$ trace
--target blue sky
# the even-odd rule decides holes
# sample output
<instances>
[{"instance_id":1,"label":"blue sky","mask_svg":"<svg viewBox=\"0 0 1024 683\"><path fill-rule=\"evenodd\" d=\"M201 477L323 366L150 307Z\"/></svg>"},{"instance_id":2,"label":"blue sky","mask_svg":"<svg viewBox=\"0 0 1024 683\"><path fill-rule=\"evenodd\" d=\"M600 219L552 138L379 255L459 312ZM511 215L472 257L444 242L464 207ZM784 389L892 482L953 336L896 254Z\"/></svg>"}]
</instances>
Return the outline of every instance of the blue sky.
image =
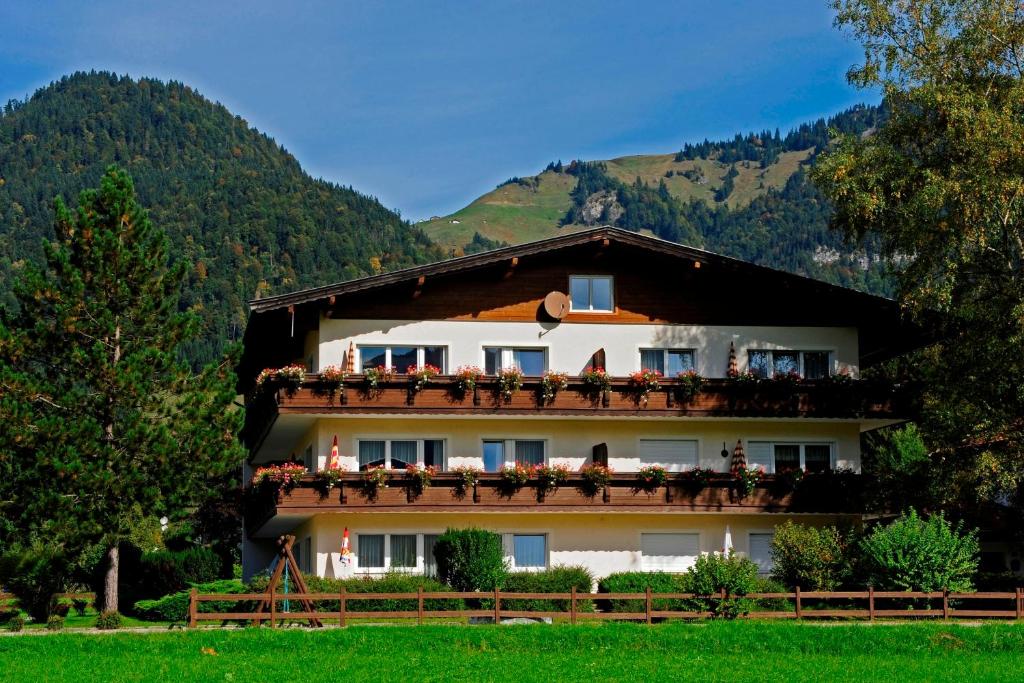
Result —
<instances>
[{"instance_id":1,"label":"blue sky","mask_svg":"<svg viewBox=\"0 0 1024 683\"><path fill-rule=\"evenodd\" d=\"M0 4L0 101L23 97L61 75L77 70L99 69L187 82L284 144L310 173L371 193L412 220L454 211L510 176L534 174L551 160L610 158L628 154L675 151L683 142L776 126L782 129L878 96L849 88L843 74L859 57L859 48L834 28L825 0L758 2L608 2L540 1L468 2L363 0L359 2L188 2L46 2L7 0Z\"/></svg>"}]
</instances>

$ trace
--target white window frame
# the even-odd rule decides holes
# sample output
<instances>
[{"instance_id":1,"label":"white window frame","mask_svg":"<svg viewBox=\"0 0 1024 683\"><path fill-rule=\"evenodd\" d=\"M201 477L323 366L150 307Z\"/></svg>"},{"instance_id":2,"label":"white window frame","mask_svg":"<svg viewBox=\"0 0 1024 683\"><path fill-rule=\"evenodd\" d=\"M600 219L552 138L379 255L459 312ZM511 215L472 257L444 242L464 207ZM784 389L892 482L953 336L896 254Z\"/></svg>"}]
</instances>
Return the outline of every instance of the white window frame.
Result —
<instances>
[{"instance_id":1,"label":"white window frame","mask_svg":"<svg viewBox=\"0 0 1024 683\"><path fill-rule=\"evenodd\" d=\"M363 348L385 348L385 366L389 367L393 366L392 355L392 347L416 348L417 366L422 367L425 363L425 347L439 347L443 349L443 359L441 373L446 375L449 362L449 345L441 343L408 343L408 344L388 342L389 343L364 343L357 345L358 360L355 366L361 370L363 362ZM396 368L397 372L404 373L407 368Z\"/></svg>"},{"instance_id":2,"label":"white window frame","mask_svg":"<svg viewBox=\"0 0 1024 683\"><path fill-rule=\"evenodd\" d=\"M440 471L446 471L448 460L448 440L443 437L422 436L418 435L406 437L398 435L360 435L353 438L353 452L355 456L357 471L359 467L359 449L361 441L385 441L385 469L391 469L391 446L393 441L415 441L417 445L416 452L416 464L422 467L425 465L425 441L443 441L443 453L441 466L436 469Z\"/></svg>"},{"instance_id":3,"label":"white window frame","mask_svg":"<svg viewBox=\"0 0 1024 683\"><path fill-rule=\"evenodd\" d=\"M544 372L549 369L549 357L550 359L549 347L524 344L492 343L486 343L481 346L480 355L480 363L479 367L486 370L486 349L499 349L501 353L499 366L498 370L514 367L514 352L517 350L534 351L541 351L543 355Z\"/></svg>"},{"instance_id":4,"label":"white window frame","mask_svg":"<svg viewBox=\"0 0 1024 683\"><path fill-rule=\"evenodd\" d=\"M746 557L752 561L755 561L752 555L752 536L770 536L773 540L775 533L775 529L765 529L757 528L755 529L749 529L747 533L747 548ZM773 565L770 553L768 559L769 566L766 570L758 566L758 574L761 576L767 576L771 572Z\"/></svg>"},{"instance_id":5,"label":"white window frame","mask_svg":"<svg viewBox=\"0 0 1024 683\"><path fill-rule=\"evenodd\" d=\"M653 529L641 529L638 534L637 539L637 551L639 555L639 571L646 572L677 571L675 570L667 570L662 567L647 567L644 561L645 556L643 553L643 536L652 534L659 535L693 535L697 536L697 554L693 556L695 564L697 558L703 553L704 541L704 532L698 529L672 529L657 528ZM685 572L687 569L681 569L680 572Z\"/></svg>"},{"instance_id":6,"label":"white window frame","mask_svg":"<svg viewBox=\"0 0 1024 683\"><path fill-rule=\"evenodd\" d=\"M636 359L638 364L637 367L638 371L643 369L642 358L642 352L659 351L663 353L663 366L667 371L669 363L669 358L668 354L671 352L689 352L693 359L693 368L695 371L698 367L698 349L691 347L667 347L645 346L637 347Z\"/></svg>"},{"instance_id":7,"label":"white window frame","mask_svg":"<svg viewBox=\"0 0 1024 683\"><path fill-rule=\"evenodd\" d=\"M747 350L747 369L751 371L750 358L750 353L767 353L770 372L767 378L772 378L776 374L774 364L774 352L790 354L795 353L798 355L798 371L801 378L805 378L805 372L804 353L828 353L828 376L835 374L835 350L831 348L813 349L815 348L791 349L787 349L779 348L775 349L757 348L751 348Z\"/></svg>"},{"instance_id":8,"label":"white window frame","mask_svg":"<svg viewBox=\"0 0 1024 683\"><path fill-rule=\"evenodd\" d=\"M598 313L605 314L610 314L615 312L616 302L614 276L610 275L599 275L575 274L569 276L570 312ZM593 281L597 279L609 280L610 309L597 309L593 308ZM571 295L572 291L572 284L574 279L584 279L588 281L588 307L578 307Z\"/></svg>"},{"instance_id":9,"label":"white window frame","mask_svg":"<svg viewBox=\"0 0 1024 683\"><path fill-rule=\"evenodd\" d=\"M544 464L550 464L550 451L548 439L540 436L534 437L524 436L513 438L504 437L500 436L490 437L485 436L480 439L480 458L482 467L486 466L484 460L483 447L486 442L503 442L504 461L502 467L510 467L515 465L515 445L517 441L537 441L542 442L544 454Z\"/></svg>"},{"instance_id":10,"label":"white window frame","mask_svg":"<svg viewBox=\"0 0 1024 683\"><path fill-rule=\"evenodd\" d=\"M636 458L639 462L639 466L643 467L652 463L646 463L641 454L641 446L643 441L664 441L691 442L695 443L696 449L696 460L694 465L679 471L688 471L697 468L701 466L701 455L703 451L703 446L702 439L683 435L663 435L651 434L636 438Z\"/></svg>"},{"instance_id":11,"label":"white window frame","mask_svg":"<svg viewBox=\"0 0 1024 683\"><path fill-rule=\"evenodd\" d=\"M410 574L422 574L425 570L424 545L423 532L407 530L392 530L387 532L369 531L364 533L356 531L355 573L363 575L370 575L385 574L392 571ZM358 552L360 548L359 536L384 536L384 567L361 567ZM412 567L399 567L392 564L391 536L416 536L416 565ZM438 535L442 532L430 532L434 535Z\"/></svg>"},{"instance_id":12,"label":"white window frame","mask_svg":"<svg viewBox=\"0 0 1024 683\"><path fill-rule=\"evenodd\" d=\"M505 558L510 568L516 571L527 572L538 572L543 571L551 566L550 555L550 533L545 530L538 530L534 531L521 531L505 533L502 534L502 541L504 550ZM514 536L542 536L544 539L544 560L545 564L542 566L520 566L515 563L514 550Z\"/></svg>"},{"instance_id":13,"label":"white window frame","mask_svg":"<svg viewBox=\"0 0 1024 683\"><path fill-rule=\"evenodd\" d=\"M835 470L837 461L837 443L834 441L825 441L786 439L770 440L753 438L745 440L749 450L750 445L756 443L763 443L768 444L770 453L770 469L765 473L772 474L776 473L775 452L775 446L798 446L800 451L800 469L806 472L806 460L805 450L807 446L828 446L830 450L830 455L829 470Z\"/></svg>"}]
</instances>

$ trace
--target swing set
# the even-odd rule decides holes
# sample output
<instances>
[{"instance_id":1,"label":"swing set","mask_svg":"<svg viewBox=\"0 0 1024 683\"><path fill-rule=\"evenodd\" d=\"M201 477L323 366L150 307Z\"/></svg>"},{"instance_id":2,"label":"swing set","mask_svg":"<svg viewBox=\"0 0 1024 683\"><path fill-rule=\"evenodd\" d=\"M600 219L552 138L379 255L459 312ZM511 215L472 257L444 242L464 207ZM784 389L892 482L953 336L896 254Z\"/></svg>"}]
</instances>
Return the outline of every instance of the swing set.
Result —
<instances>
[{"instance_id":1,"label":"swing set","mask_svg":"<svg viewBox=\"0 0 1024 683\"><path fill-rule=\"evenodd\" d=\"M283 595L287 596L289 592L289 577L293 583L299 595L303 596L298 599L303 611L296 614L307 618L311 627L323 627L322 622L314 616L315 610L312 602L305 596L309 593L307 585L296 561L292 549L295 539L293 535L284 535L277 540L278 548L278 556L274 561L271 576L265 594L256 607L255 614L262 614L267 609L271 615L271 624L274 624L277 614L276 604L280 597L278 590L279 585L283 583ZM290 602L286 596L283 600L284 612L290 612ZM257 619L252 622L258 626L260 619Z\"/></svg>"}]
</instances>

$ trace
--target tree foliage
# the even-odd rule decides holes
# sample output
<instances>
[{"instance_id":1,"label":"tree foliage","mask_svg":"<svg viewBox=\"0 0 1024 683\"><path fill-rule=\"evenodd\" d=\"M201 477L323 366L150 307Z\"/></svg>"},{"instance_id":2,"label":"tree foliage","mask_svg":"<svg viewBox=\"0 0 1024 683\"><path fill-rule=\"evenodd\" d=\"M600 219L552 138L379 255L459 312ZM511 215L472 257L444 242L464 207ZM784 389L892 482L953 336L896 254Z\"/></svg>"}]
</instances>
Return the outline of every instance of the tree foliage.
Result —
<instances>
[{"instance_id":1,"label":"tree foliage","mask_svg":"<svg viewBox=\"0 0 1024 683\"><path fill-rule=\"evenodd\" d=\"M112 549L131 534L139 515L180 517L208 494L208 481L240 463L243 452L235 437L241 425L241 412L233 408L234 380L230 356L195 373L182 358L181 348L199 333L195 315L179 312L179 293L186 265L169 259L167 239L136 201L132 181L125 172L112 167L102 178L99 189L82 191L74 213L56 201L55 242L44 243L45 268L27 264L14 288L18 307L0 315L0 466L4 467L0 492L10 545L37 538L71 558L96 543Z\"/></svg>"},{"instance_id":2,"label":"tree foliage","mask_svg":"<svg viewBox=\"0 0 1024 683\"><path fill-rule=\"evenodd\" d=\"M846 555L847 542L835 526L816 527L788 521L776 527L771 546L772 566L772 578L789 587L799 586L804 590L829 591L838 589L849 577L849 565Z\"/></svg>"},{"instance_id":3,"label":"tree foliage","mask_svg":"<svg viewBox=\"0 0 1024 683\"><path fill-rule=\"evenodd\" d=\"M878 240L885 255L900 264L899 294L910 313L939 327L942 341L920 355L910 369L929 385L921 427L957 476L949 481L970 501L1022 501L1024 409L1024 245L1024 9L1017 3L991 0L836 0L837 22L864 45L865 61L849 70L849 80L859 86L882 89L891 112L888 121L870 136L847 135L819 160L811 176L836 206L833 224L852 237Z\"/></svg>"}]
</instances>

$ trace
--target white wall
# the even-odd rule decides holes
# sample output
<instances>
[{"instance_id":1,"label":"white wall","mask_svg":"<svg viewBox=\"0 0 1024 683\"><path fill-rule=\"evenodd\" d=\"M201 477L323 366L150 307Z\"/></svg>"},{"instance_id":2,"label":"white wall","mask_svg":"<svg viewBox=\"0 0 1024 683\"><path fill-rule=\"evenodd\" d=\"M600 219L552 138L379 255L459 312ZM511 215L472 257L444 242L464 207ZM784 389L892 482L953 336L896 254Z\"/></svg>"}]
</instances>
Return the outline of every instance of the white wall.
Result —
<instances>
[{"instance_id":1,"label":"white wall","mask_svg":"<svg viewBox=\"0 0 1024 683\"><path fill-rule=\"evenodd\" d=\"M516 322L347 320L322 318L319 333L318 366L341 365L350 343L357 345L387 344L448 346L450 370L464 364L483 366L483 347L510 345L548 348L549 369L578 373L588 364L593 353L600 348L605 348L608 371L617 376L639 369L639 348L695 348L698 372L707 377L725 377L728 367L729 343L734 341L741 372L745 369L748 349L832 350L834 370L844 369L856 375L858 367L858 336L856 328L812 327L724 327L720 326L565 323L557 324Z\"/></svg>"}]
</instances>

